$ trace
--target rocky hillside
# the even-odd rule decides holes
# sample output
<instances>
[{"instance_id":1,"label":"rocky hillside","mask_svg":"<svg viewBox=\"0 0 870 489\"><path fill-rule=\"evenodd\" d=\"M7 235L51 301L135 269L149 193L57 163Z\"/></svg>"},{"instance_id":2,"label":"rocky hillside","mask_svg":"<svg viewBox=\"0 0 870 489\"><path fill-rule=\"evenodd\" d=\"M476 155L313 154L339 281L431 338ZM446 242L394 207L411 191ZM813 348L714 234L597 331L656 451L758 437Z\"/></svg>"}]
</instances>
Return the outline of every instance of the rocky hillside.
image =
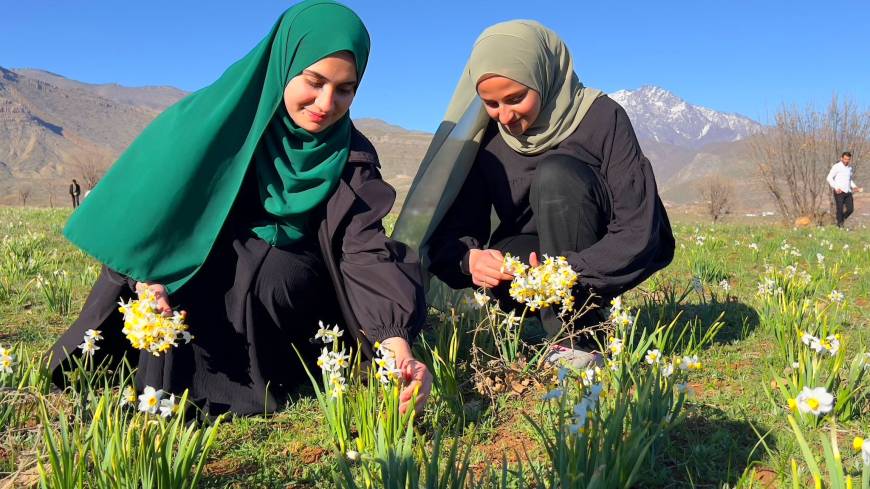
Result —
<instances>
[{"instance_id":1,"label":"rocky hillside","mask_svg":"<svg viewBox=\"0 0 870 489\"><path fill-rule=\"evenodd\" d=\"M69 179L76 178L86 186L86 175L103 172L158 113L187 94L172 87L126 87L115 84L87 84L38 69L7 69L0 67L0 181L2 185L1 204L67 205ZM694 105L659 87L645 86L637 90L622 90L609 95L625 107L633 123L645 154L650 158L664 199L671 205L689 204L698 199L697 188L708 175L722 175L733 180L736 187L749 189L743 194L760 197L740 201L746 205L761 206L764 198L744 149L746 138L760 129L760 125L742 116L722 113ZM357 119L356 126L372 140L380 155L384 177L397 189L401 203L431 139L431 134L409 130L375 119Z\"/></svg>"}]
</instances>

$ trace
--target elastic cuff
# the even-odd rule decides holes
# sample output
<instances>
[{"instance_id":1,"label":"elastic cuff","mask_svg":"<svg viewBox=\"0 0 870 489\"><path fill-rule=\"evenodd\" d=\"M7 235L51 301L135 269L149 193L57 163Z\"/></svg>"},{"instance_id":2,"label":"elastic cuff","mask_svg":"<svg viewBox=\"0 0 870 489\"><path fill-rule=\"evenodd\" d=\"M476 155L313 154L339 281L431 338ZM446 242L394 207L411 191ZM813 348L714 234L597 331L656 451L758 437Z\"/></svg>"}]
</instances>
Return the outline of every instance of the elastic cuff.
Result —
<instances>
[{"instance_id":1,"label":"elastic cuff","mask_svg":"<svg viewBox=\"0 0 870 489\"><path fill-rule=\"evenodd\" d=\"M460 270L464 275L469 276L471 275L470 268L470 253L471 249L469 249L464 255L460 262Z\"/></svg>"},{"instance_id":2,"label":"elastic cuff","mask_svg":"<svg viewBox=\"0 0 870 489\"><path fill-rule=\"evenodd\" d=\"M411 345L411 341L409 333L406 329L402 328L388 328L386 329L381 329L368 338L372 341L372 344L382 342L389 338L395 337L399 337L406 340Z\"/></svg>"}]
</instances>

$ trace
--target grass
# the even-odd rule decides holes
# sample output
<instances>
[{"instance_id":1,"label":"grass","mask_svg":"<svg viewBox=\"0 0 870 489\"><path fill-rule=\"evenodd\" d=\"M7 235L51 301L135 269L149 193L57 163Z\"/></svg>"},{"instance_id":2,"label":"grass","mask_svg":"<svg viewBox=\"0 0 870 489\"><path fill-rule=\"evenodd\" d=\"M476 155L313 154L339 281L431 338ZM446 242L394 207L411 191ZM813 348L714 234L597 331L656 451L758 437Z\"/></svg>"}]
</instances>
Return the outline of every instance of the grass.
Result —
<instances>
[{"instance_id":1,"label":"grass","mask_svg":"<svg viewBox=\"0 0 870 489\"><path fill-rule=\"evenodd\" d=\"M796 263L804 267L816 266L818 252L823 255L826 267L838 263L842 274L835 287L846 295L844 335L848 337L849 359L858 348L870 346L870 251L868 230L845 231L832 228L795 229L773 226L676 224L677 256L671 266L624 297L624 302L638 310L642 322L648 324L657 318L671 319L679 312L682 325L697 318L699 325L710 325L721 313L724 326L711 345L699 353L705 369L690 374L684 423L677 425L641 470L636 487L663 488L683 487L720 488L746 482L745 471L754 466L757 478L770 487L791 486L792 458L802 463L804 456L783 411L772 406L763 389L770 384L776 346L774 337L760 327L760 301L755 292L766 262L779 266ZM69 210L0 208L0 235L3 239L0 280L0 345L22 344L31 351L45 351L75 318L95 277L96 263L72 247L60 234ZM307 380L300 378L300 389L286 406L274 415L224 420L200 482L203 487L325 487L339 468L320 409ZM458 423L451 434L469 448L469 469L479 479L490 467L500 471L503 458L512 470L523 463L525 480L530 481L531 467L545 467L546 453L524 415L540 421L540 399L547 386L532 384L489 398L474 391L470 368L458 368L465 424ZM35 458L42 441L36 412L18 428L0 427L0 479L20 475L36 465ZM838 421L838 434L846 467L853 471L861 464L849 447L853 436L870 434L870 411L866 407L858 418ZM49 279L57 269L69 272L71 305L58 307L36 283L38 274ZM432 419L445 419L446 405L435 418L436 402L432 402L426 417L417 423L418 433L431 439L437 429ZM811 446L823 453L819 433L828 435L830 427L824 421L819 428L802 427ZM702 280L704 292L689 291L683 300L677 301L696 275ZM798 250L801 256L782 256L783 241ZM26 256L12 244L26 240L32 255ZM437 344L437 331L426 331L429 345ZM704 236L704 248L699 250L696 237ZM435 315L431 316L434 327L444 326ZM727 280L730 290L724 290L720 281ZM758 244L758 252L748 248L750 243ZM24 261L23 269L11 268Z\"/></svg>"}]
</instances>

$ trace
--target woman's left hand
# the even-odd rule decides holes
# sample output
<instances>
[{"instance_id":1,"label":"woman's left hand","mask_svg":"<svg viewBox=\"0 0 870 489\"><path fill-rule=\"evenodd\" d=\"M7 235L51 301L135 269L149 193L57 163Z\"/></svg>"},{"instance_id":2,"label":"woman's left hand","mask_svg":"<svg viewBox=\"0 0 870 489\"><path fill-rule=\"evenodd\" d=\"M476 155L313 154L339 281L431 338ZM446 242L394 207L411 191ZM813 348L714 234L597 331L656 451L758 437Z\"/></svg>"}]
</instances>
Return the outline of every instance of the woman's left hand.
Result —
<instances>
[{"instance_id":1,"label":"woman's left hand","mask_svg":"<svg viewBox=\"0 0 870 489\"><path fill-rule=\"evenodd\" d=\"M534 252L534 251L530 253L529 258L529 263L532 268L536 267L540 265L539 259L538 258L536 252Z\"/></svg>"},{"instance_id":2,"label":"woman's left hand","mask_svg":"<svg viewBox=\"0 0 870 489\"><path fill-rule=\"evenodd\" d=\"M401 370L403 380L405 387L400 394L400 413L404 414L407 410L410 403L416 393L416 402L415 409L417 416L422 415L425 404L431 392L433 377L424 363L417 360L411 356L401 359L397 359L397 367Z\"/></svg>"},{"instance_id":3,"label":"woman's left hand","mask_svg":"<svg viewBox=\"0 0 870 489\"><path fill-rule=\"evenodd\" d=\"M426 365L414 358L409 343L402 337L393 337L383 341L381 345L393 353L396 361L396 367L401 371L404 387L400 395L400 412L405 413L416 391L416 402L415 409L418 415L422 413L431 391L433 378Z\"/></svg>"}]
</instances>

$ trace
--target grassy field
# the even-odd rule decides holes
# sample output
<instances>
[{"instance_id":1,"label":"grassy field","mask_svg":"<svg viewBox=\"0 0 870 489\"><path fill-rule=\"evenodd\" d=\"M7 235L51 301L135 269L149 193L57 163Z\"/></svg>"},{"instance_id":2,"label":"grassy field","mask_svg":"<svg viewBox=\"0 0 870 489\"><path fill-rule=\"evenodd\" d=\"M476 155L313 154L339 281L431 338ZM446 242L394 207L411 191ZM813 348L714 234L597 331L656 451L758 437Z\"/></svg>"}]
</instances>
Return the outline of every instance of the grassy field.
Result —
<instances>
[{"instance_id":1,"label":"grassy field","mask_svg":"<svg viewBox=\"0 0 870 489\"><path fill-rule=\"evenodd\" d=\"M823 487L841 487L844 475L853 477L850 487L861 487L863 459L853 447L854 437L870 437L870 358L865 355L870 338L870 231L829 228L792 229L773 225L726 225L676 225L677 254L673 264L621 299L631 326L614 314L611 336L623 343L594 381L574 371L559 376L535 366L537 329L530 323L517 352L503 353L513 340L499 333L500 315L457 301L457 314L433 311L419 351L436 372L436 389L423 417L410 421L389 414L392 391L361 384L353 366L348 370L346 404L339 413L336 401L301 378L298 394L276 415L224 420L211 432L193 423L186 428L201 438L188 452L194 460L204 453L199 487L409 487L408 479L425 487L589 487L813 487L816 471ZM78 387L62 393L47 387L36 359L76 317L99 267L59 235L69 210L0 208L0 347L16 347L15 366L0 379L0 481L59 487L63 464L85 466L85 487L107 487L93 475L115 463L101 457L111 433L95 429L109 412L138 431L136 436L170 452L180 445L165 434L148 435L148 416L106 408L122 399L122 383L102 384L94 366L83 365ZM797 395L806 387L823 387L836 396L831 412L818 417L800 411L807 401ZM596 381L601 391L601 402L580 417L577 409ZM59 450L77 431L65 425L82 426L79 450ZM697 354L701 368L679 368L681 361ZM143 454L130 453L125 459L131 475ZM834 436L842 456L824 456ZM155 416L154 429L167 429L172 422ZM650 362L649 352L658 349L663 360ZM179 487L175 482L157 482L152 487ZM358 407L365 402L375 402L367 412ZM151 484L141 478L128 487ZM436 485L432 473L444 477Z\"/></svg>"}]
</instances>

